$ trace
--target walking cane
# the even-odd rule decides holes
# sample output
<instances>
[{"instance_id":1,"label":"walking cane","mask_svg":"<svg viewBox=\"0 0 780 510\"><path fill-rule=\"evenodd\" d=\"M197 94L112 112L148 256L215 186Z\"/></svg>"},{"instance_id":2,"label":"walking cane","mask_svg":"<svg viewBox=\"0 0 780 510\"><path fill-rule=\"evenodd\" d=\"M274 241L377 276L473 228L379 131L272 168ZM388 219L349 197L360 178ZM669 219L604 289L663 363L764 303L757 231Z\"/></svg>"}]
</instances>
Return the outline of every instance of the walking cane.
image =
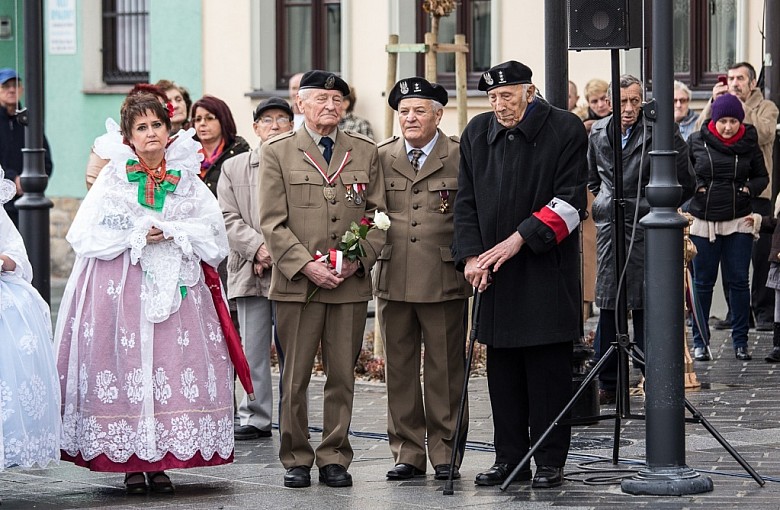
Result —
<instances>
[{"instance_id":1,"label":"walking cane","mask_svg":"<svg viewBox=\"0 0 780 510\"><path fill-rule=\"evenodd\" d=\"M459 405L456 424L455 439L455 444L452 450L451 458L449 468L449 474L443 490L443 495L453 495L453 476L457 453L460 449L460 441L463 417L465 409L470 370L472 363L474 348L478 336L479 316L482 294L474 287L474 298L472 308L472 324L469 339L469 343L467 360L462 392Z\"/></svg>"}]
</instances>

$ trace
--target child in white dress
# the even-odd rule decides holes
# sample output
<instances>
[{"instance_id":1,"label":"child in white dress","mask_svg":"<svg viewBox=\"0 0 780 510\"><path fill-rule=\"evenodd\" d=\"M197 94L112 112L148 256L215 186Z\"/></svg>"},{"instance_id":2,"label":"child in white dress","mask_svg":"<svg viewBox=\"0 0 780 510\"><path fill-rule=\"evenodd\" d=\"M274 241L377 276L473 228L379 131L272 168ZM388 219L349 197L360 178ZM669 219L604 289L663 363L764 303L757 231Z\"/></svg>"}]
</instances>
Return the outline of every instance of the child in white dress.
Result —
<instances>
[{"instance_id":1,"label":"child in white dress","mask_svg":"<svg viewBox=\"0 0 780 510\"><path fill-rule=\"evenodd\" d=\"M51 461L58 461L60 457L60 392L53 352L51 320L48 306L31 284L32 270L22 238L4 209L0 207L0 470L15 466L26 468L35 466L44 467ZM4 172L0 167L0 205L6 202L16 195L16 184L4 178Z\"/></svg>"}]
</instances>

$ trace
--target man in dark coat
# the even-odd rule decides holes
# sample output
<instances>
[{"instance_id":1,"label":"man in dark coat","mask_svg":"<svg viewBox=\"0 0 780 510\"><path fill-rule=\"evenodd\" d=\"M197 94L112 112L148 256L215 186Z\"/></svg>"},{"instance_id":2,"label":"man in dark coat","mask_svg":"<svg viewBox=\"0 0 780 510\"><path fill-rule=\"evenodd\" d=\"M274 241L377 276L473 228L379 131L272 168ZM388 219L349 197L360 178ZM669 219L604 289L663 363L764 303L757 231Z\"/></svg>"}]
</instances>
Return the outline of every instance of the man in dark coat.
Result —
<instances>
[{"instance_id":1,"label":"man in dark coat","mask_svg":"<svg viewBox=\"0 0 780 510\"><path fill-rule=\"evenodd\" d=\"M493 67L480 78L479 89L487 92L493 111L474 117L462 134L458 193L455 204L453 253L457 266L463 269L467 280L483 294L478 339L487 346L488 381L494 422L495 465L477 476L476 485L497 485L503 483L571 397L572 340L579 336L579 284L578 227L586 209L586 133L580 120L575 115L551 106L535 94L530 68L516 61L508 61ZM570 439L570 428L559 424L535 453L536 472L531 486L544 489L561 485ZM531 480L530 466L523 465L517 480Z\"/></svg>"},{"instance_id":2,"label":"man in dark coat","mask_svg":"<svg viewBox=\"0 0 780 510\"><path fill-rule=\"evenodd\" d=\"M638 222L650 209L643 192L649 181L653 125L642 117L643 88L641 82L631 75L622 75L619 82L621 98L620 112L623 176L623 197L625 201L625 242L627 263L623 285L627 288L627 308L632 311L634 339L640 350L644 349L643 323L644 258L644 229ZM592 128L588 144L588 188L596 197L592 207L592 216L597 228L597 269L596 304L600 309L600 318L597 333L600 355L604 354L616 337L615 317L618 278L615 265L615 245L613 237L613 198L614 170L612 116L596 121ZM681 203L692 196L695 182L688 158L688 147L676 128L673 145L677 152L676 161L677 179L683 190ZM617 364L613 355L599 375L601 389L599 397L601 405L612 404L616 399Z\"/></svg>"},{"instance_id":3,"label":"man in dark coat","mask_svg":"<svg viewBox=\"0 0 780 510\"><path fill-rule=\"evenodd\" d=\"M23 157L22 150L25 145L25 128L16 112L21 108L21 99L23 92L21 80L15 70L3 67L0 71L0 166L4 169L6 178L16 183L17 191L17 196L3 205L14 224L18 226L19 213L15 205L17 199L22 195L21 178L23 167ZM47 140L44 136L44 168L47 175L51 175L53 167L50 148Z\"/></svg>"}]
</instances>

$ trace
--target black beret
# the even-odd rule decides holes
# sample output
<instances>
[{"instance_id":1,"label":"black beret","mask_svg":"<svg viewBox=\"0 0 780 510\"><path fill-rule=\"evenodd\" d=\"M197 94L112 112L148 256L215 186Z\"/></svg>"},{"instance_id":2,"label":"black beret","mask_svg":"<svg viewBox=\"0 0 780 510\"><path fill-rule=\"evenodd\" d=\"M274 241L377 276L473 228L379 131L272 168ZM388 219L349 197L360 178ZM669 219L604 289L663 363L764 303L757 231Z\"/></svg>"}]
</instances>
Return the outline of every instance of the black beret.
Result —
<instances>
[{"instance_id":1,"label":"black beret","mask_svg":"<svg viewBox=\"0 0 780 510\"><path fill-rule=\"evenodd\" d=\"M272 97L260 102L254 111L253 120L257 121L265 111L272 109L279 109L284 111L292 120L294 117L294 113L287 101L279 97Z\"/></svg>"},{"instance_id":2,"label":"black beret","mask_svg":"<svg viewBox=\"0 0 780 510\"><path fill-rule=\"evenodd\" d=\"M479 91L488 91L494 88L502 86L518 84L531 84L532 70L524 64L513 60L505 62L491 68L481 76L478 86Z\"/></svg>"},{"instance_id":3,"label":"black beret","mask_svg":"<svg viewBox=\"0 0 780 510\"><path fill-rule=\"evenodd\" d=\"M314 89L337 90L341 92L343 96L349 95L350 91L349 86L345 81L335 74L327 71L317 70L307 71L302 77L299 90L308 89Z\"/></svg>"},{"instance_id":4,"label":"black beret","mask_svg":"<svg viewBox=\"0 0 780 510\"><path fill-rule=\"evenodd\" d=\"M436 83L431 83L421 77L412 77L399 80L390 92L388 98L388 105L396 111L400 100L407 98L419 98L435 100L445 106L448 101L448 94L445 88Z\"/></svg>"}]
</instances>

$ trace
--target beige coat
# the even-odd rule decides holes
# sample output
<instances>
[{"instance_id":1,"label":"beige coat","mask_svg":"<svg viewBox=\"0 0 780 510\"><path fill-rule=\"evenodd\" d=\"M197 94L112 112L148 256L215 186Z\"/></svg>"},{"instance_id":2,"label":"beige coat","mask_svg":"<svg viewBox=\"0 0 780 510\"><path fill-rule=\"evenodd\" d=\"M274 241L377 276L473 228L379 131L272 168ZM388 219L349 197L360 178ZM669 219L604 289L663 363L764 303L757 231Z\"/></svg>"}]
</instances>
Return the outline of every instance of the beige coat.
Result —
<instances>
[{"instance_id":1,"label":"beige coat","mask_svg":"<svg viewBox=\"0 0 780 510\"><path fill-rule=\"evenodd\" d=\"M388 210L392 225L388 232L387 241L378 259L373 275L375 296L388 300L425 303L462 299L469 296L471 292L462 272L456 271L451 252L453 229L453 212L457 187L459 163L459 143L457 137L447 137L439 130L439 139L417 175L412 167L402 138L394 137L379 145L380 161L383 169ZM441 213L443 196L448 194L446 211Z\"/></svg>"},{"instance_id":2,"label":"beige coat","mask_svg":"<svg viewBox=\"0 0 780 510\"><path fill-rule=\"evenodd\" d=\"M228 298L261 296L268 297L271 277L271 269L264 271L262 278L255 275L253 265L255 255L265 240L260 230L258 195L259 163L259 147L253 151L240 154L225 161L222 167L222 172L218 184L218 198L225 222L230 250L227 266L228 274L227 284Z\"/></svg>"},{"instance_id":3,"label":"beige coat","mask_svg":"<svg viewBox=\"0 0 780 510\"><path fill-rule=\"evenodd\" d=\"M260 225L274 264L270 294L271 300L305 302L316 288L300 271L311 260L316 250L326 254L330 248L336 248L341 238L353 222L359 223L364 215L372 216L376 210L386 211L384 185L376 145L365 136L352 132L338 131L329 168L306 128L288 134L280 135L264 143L261 150ZM363 269L332 290L320 288L312 297L312 301L327 303L350 303L370 300L372 296L371 283L368 273L385 241L385 232L374 228L362 243L367 256L361 259ZM324 179L303 153L308 153L331 176L338 168L349 150L350 156L341 174L336 180L336 199L328 202L323 195ZM345 200L346 185L364 184L361 203Z\"/></svg>"}]
</instances>

